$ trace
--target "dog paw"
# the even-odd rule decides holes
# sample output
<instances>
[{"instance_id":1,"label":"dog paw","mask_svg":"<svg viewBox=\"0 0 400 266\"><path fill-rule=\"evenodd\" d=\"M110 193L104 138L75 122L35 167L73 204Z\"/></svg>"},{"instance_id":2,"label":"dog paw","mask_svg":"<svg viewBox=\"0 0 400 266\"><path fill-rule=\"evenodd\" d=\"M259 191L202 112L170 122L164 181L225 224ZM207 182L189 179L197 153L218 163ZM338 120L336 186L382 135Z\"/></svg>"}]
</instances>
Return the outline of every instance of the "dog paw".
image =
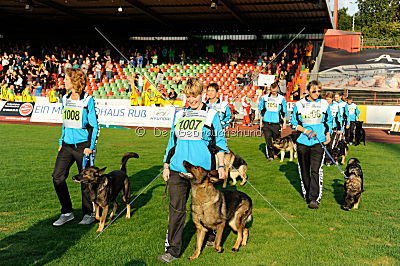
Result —
<instances>
[{"instance_id":1,"label":"dog paw","mask_svg":"<svg viewBox=\"0 0 400 266\"><path fill-rule=\"evenodd\" d=\"M283 162L283 160L280 160L280 162Z\"/></svg>"},{"instance_id":2,"label":"dog paw","mask_svg":"<svg viewBox=\"0 0 400 266\"><path fill-rule=\"evenodd\" d=\"M236 252L235 253L239 251L239 249L233 248L232 247L232 252Z\"/></svg>"},{"instance_id":3,"label":"dog paw","mask_svg":"<svg viewBox=\"0 0 400 266\"><path fill-rule=\"evenodd\" d=\"M216 249L215 247L216 252L221 253L225 250L221 247L217 247Z\"/></svg>"},{"instance_id":4,"label":"dog paw","mask_svg":"<svg viewBox=\"0 0 400 266\"><path fill-rule=\"evenodd\" d=\"M130 215L126 215L125 217L126 219L130 219L132 217Z\"/></svg>"},{"instance_id":5,"label":"dog paw","mask_svg":"<svg viewBox=\"0 0 400 266\"><path fill-rule=\"evenodd\" d=\"M99 233L103 231L102 229L97 229L96 232Z\"/></svg>"},{"instance_id":6,"label":"dog paw","mask_svg":"<svg viewBox=\"0 0 400 266\"><path fill-rule=\"evenodd\" d=\"M191 261L197 258L197 256L192 256L188 258L188 260L192 260Z\"/></svg>"}]
</instances>

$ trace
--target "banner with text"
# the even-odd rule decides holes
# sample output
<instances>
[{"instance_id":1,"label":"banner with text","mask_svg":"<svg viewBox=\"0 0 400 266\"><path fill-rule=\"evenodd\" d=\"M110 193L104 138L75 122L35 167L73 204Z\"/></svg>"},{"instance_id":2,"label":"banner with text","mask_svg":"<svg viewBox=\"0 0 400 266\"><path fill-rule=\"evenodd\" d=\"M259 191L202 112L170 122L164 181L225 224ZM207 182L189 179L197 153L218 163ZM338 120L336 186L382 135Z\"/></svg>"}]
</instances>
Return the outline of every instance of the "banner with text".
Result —
<instances>
[{"instance_id":1,"label":"banner with text","mask_svg":"<svg viewBox=\"0 0 400 266\"><path fill-rule=\"evenodd\" d=\"M29 121L31 117L33 109L35 104L34 103L18 102L1 102L0 109L0 121Z\"/></svg>"},{"instance_id":2,"label":"banner with text","mask_svg":"<svg viewBox=\"0 0 400 266\"><path fill-rule=\"evenodd\" d=\"M155 127L163 127L170 128L172 124L175 112L175 107L158 107L136 106L119 106L109 105L99 106L99 104L96 108L99 123L107 125L130 126ZM31 122L60 123L62 123L62 108L61 103L48 103L42 102L36 104L32 113Z\"/></svg>"}]
</instances>

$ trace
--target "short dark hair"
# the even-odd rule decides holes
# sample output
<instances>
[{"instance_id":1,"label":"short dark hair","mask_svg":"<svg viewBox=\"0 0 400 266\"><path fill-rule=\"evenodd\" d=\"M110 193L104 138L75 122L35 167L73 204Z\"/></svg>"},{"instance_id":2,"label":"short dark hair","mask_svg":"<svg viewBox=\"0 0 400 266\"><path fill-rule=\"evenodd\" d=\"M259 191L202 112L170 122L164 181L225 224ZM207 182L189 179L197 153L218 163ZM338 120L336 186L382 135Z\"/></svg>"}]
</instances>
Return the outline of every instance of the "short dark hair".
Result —
<instances>
[{"instance_id":1,"label":"short dark hair","mask_svg":"<svg viewBox=\"0 0 400 266\"><path fill-rule=\"evenodd\" d=\"M275 82L271 84L270 87L273 88L278 88L279 87L277 82Z\"/></svg>"},{"instance_id":2,"label":"short dark hair","mask_svg":"<svg viewBox=\"0 0 400 266\"><path fill-rule=\"evenodd\" d=\"M348 100L353 100L353 97L352 96L348 96L347 99Z\"/></svg>"},{"instance_id":3,"label":"short dark hair","mask_svg":"<svg viewBox=\"0 0 400 266\"><path fill-rule=\"evenodd\" d=\"M208 89L209 88L213 88L218 92L219 91L219 87L217 83L212 83L208 85L207 88Z\"/></svg>"}]
</instances>

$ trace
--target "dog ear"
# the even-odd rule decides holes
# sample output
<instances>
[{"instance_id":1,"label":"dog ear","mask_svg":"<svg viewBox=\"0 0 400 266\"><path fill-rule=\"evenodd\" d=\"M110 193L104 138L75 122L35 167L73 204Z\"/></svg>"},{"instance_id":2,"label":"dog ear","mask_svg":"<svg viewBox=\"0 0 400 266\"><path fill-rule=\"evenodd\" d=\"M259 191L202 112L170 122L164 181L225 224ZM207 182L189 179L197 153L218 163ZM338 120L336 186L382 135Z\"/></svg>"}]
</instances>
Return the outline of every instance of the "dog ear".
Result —
<instances>
[{"instance_id":1,"label":"dog ear","mask_svg":"<svg viewBox=\"0 0 400 266\"><path fill-rule=\"evenodd\" d=\"M105 168L99 169L98 173L99 175L103 175L107 167L103 167Z\"/></svg>"},{"instance_id":2,"label":"dog ear","mask_svg":"<svg viewBox=\"0 0 400 266\"><path fill-rule=\"evenodd\" d=\"M212 170L208 172L208 177L212 178L213 177L218 177L219 175L218 176L218 171L216 170Z\"/></svg>"}]
</instances>

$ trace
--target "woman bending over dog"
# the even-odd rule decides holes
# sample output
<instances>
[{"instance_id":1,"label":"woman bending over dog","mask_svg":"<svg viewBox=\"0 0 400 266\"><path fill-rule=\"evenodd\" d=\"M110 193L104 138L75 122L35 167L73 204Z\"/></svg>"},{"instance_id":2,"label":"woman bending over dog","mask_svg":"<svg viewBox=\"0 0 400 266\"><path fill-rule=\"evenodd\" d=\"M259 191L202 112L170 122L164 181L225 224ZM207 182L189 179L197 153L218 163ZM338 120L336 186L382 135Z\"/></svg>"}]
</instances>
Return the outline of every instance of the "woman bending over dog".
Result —
<instances>
[{"instance_id":1,"label":"woman bending over dog","mask_svg":"<svg viewBox=\"0 0 400 266\"><path fill-rule=\"evenodd\" d=\"M75 68L66 68L65 85L70 92L62 97L62 113L63 121L61 138L59 140L58 154L52 176L55 189L61 205L61 215L58 220L53 223L54 226L60 226L73 219L72 205L66 181L70 169L75 161L79 172L82 171L84 154L89 157L94 151L97 140L99 129L95 107L94 99L84 91L87 81L87 77L82 70ZM89 196L84 191L84 184L81 184L82 196L82 204L83 220L78 224L89 224L96 220L92 217L93 209Z\"/></svg>"},{"instance_id":2,"label":"woman bending over dog","mask_svg":"<svg viewBox=\"0 0 400 266\"><path fill-rule=\"evenodd\" d=\"M190 181L180 176L189 173L183 166L183 162L187 161L193 165L200 166L209 171L216 168L216 163L218 163L218 173L220 179L224 179L225 175L224 164L224 153L227 152L227 146L218 112L213 109L207 108L206 104L201 101L201 94L203 90L203 85L199 80L192 78L186 84L184 90L189 107L176 113L172 127L170 137L164 158L164 165L163 178L168 184L170 202L169 213L169 221L166 242L166 253L158 257L159 261L170 262L181 255L182 237L186 214L186 205L190 189ZM216 156L218 162L214 161Z\"/></svg>"}]
</instances>

